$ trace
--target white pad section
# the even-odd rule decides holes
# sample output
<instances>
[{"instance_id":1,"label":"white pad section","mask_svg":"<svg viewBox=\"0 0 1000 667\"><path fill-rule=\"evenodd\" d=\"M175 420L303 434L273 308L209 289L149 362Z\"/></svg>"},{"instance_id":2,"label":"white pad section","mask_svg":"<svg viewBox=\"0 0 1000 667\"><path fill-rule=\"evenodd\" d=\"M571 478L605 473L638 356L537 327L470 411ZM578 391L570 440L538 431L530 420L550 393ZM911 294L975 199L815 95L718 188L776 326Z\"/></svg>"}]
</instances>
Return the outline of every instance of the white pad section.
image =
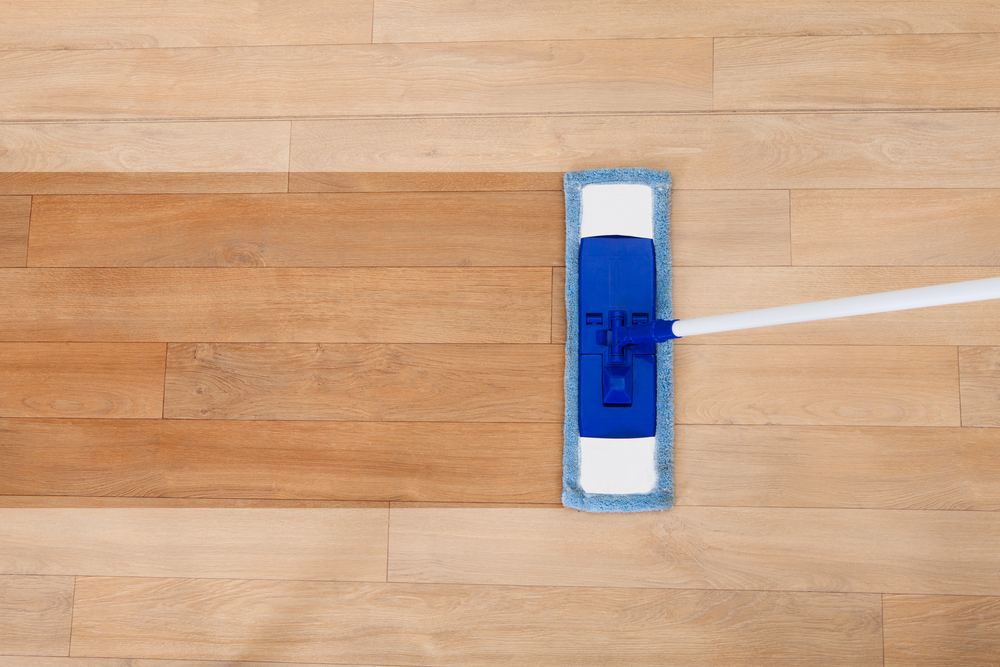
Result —
<instances>
[{"instance_id":1,"label":"white pad section","mask_svg":"<svg viewBox=\"0 0 1000 667\"><path fill-rule=\"evenodd\" d=\"M655 486L657 479L655 460L655 437L627 439L612 439L580 437L580 485L586 493L607 494L643 494L651 492Z\"/></svg>"},{"instance_id":2,"label":"white pad section","mask_svg":"<svg viewBox=\"0 0 1000 667\"><path fill-rule=\"evenodd\" d=\"M650 186L639 184L592 184L583 187L581 195L581 237L618 235L653 239L653 192Z\"/></svg>"}]
</instances>

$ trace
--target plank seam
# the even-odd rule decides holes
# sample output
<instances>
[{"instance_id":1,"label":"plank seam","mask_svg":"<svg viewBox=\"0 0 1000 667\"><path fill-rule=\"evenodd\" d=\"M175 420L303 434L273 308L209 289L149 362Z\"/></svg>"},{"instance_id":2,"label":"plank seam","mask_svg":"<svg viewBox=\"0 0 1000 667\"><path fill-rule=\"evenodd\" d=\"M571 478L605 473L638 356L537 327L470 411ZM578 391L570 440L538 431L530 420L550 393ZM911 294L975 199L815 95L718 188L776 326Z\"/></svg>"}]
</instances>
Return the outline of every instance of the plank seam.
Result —
<instances>
[{"instance_id":1,"label":"plank seam","mask_svg":"<svg viewBox=\"0 0 1000 667\"><path fill-rule=\"evenodd\" d=\"M885 666L885 642L884 629L885 625L884 602L885 595L883 592L880 596L880 630L881 636L882 658L882 665Z\"/></svg>"},{"instance_id":2,"label":"plank seam","mask_svg":"<svg viewBox=\"0 0 1000 667\"><path fill-rule=\"evenodd\" d=\"M467 113L439 114L384 114L308 116L182 116L174 117L68 118L26 119L22 118L0 119L0 124L95 124L108 123L197 122L302 121L314 120L328 121L423 119L555 117L591 117L598 118L635 116L640 117L663 117L683 115L804 115L862 114L945 113L1000 113L1000 107L913 107L909 108L857 108L835 109L812 108L806 109L736 109L714 110L709 109L666 111L654 109L648 110L603 112L599 111L553 112ZM262 171L257 173L280 173Z\"/></svg>"},{"instance_id":3,"label":"plank seam","mask_svg":"<svg viewBox=\"0 0 1000 667\"><path fill-rule=\"evenodd\" d=\"M964 420L964 412L962 402L963 387L962 378L961 350L962 346L956 346L956 352L957 360L956 358L958 381L959 416L959 427L966 427Z\"/></svg>"},{"instance_id":4,"label":"plank seam","mask_svg":"<svg viewBox=\"0 0 1000 667\"><path fill-rule=\"evenodd\" d=\"M33 215L34 201L34 195L29 195L29 207L28 228L25 243L25 256L24 267L27 268L31 241L31 223Z\"/></svg>"},{"instance_id":5,"label":"plank seam","mask_svg":"<svg viewBox=\"0 0 1000 667\"><path fill-rule=\"evenodd\" d=\"M73 589L71 594L70 617L70 626L69 639L66 653L66 657L70 657L72 653L73 630L74 626L75 600L78 576L73 576Z\"/></svg>"}]
</instances>

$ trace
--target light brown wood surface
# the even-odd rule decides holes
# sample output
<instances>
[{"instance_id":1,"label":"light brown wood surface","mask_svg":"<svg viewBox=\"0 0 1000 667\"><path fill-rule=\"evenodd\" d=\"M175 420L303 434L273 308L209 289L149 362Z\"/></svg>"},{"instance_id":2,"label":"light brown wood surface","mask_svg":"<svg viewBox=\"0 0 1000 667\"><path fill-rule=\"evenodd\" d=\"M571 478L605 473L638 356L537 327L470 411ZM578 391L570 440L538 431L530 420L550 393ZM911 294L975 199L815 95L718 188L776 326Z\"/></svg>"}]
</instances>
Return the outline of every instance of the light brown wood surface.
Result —
<instances>
[{"instance_id":1,"label":"light brown wood surface","mask_svg":"<svg viewBox=\"0 0 1000 667\"><path fill-rule=\"evenodd\" d=\"M679 190L671 195L671 262L673 266L720 266L789 265L789 192L781 190L729 190L713 191Z\"/></svg>"},{"instance_id":2,"label":"light brown wood surface","mask_svg":"<svg viewBox=\"0 0 1000 667\"><path fill-rule=\"evenodd\" d=\"M145 3L132 0L110 4L94 0L83 0L66 6L48 0L23 0L8 6L0 23L0 48L13 50L142 48L363 43L371 42L372 0L348 0L330 4L317 0L296 0L274 4L266 2L230 3L219 0L199 1L186 0L152 8Z\"/></svg>"},{"instance_id":3,"label":"light brown wood surface","mask_svg":"<svg viewBox=\"0 0 1000 667\"><path fill-rule=\"evenodd\" d=\"M1000 35L978 33L954 35L920 35L749 37L718 39L714 41L714 102L716 110L749 109L759 110L820 109L993 108L1000 106L1000 87L996 86L996 63L1000 56Z\"/></svg>"},{"instance_id":4,"label":"light brown wood surface","mask_svg":"<svg viewBox=\"0 0 1000 667\"><path fill-rule=\"evenodd\" d=\"M883 601L884 615L885 666L890 667L917 667L958 664L979 667L997 664L1000 659L1000 599L993 597L886 595Z\"/></svg>"},{"instance_id":5,"label":"light brown wood surface","mask_svg":"<svg viewBox=\"0 0 1000 667\"><path fill-rule=\"evenodd\" d=\"M973 427L993 427L1000 426L1000 393L997 389L1000 378L1000 347L959 347L959 358L961 381L962 415L962 425Z\"/></svg>"},{"instance_id":6,"label":"light brown wood surface","mask_svg":"<svg viewBox=\"0 0 1000 667\"><path fill-rule=\"evenodd\" d=\"M159 268L0 270L0 286L9 297L0 307L0 339L34 341L184 341L436 342L550 342L551 270L547 268L370 268L327 269L235 268L223 273L213 268L185 269ZM495 313L516 312L517 318L498 318Z\"/></svg>"},{"instance_id":7,"label":"light brown wood surface","mask_svg":"<svg viewBox=\"0 0 1000 667\"><path fill-rule=\"evenodd\" d=\"M674 348L675 416L677 424L765 424L851 426L960 426L958 359L952 346L885 346L685 345Z\"/></svg>"},{"instance_id":8,"label":"light brown wood surface","mask_svg":"<svg viewBox=\"0 0 1000 667\"><path fill-rule=\"evenodd\" d=\"M121 576L345 580L350 581L385 581L388 505L366 507L270 509L266 508L230 509L213 508L83 509L0 509L0 533L4 546L0 559L0 572L15 574L50 574L105 575L111 572ZM34 558L41 550L47 554L44 560Z\"/></svg>"},{"instance_id":9,"label":"light brown wood surface","mask_svg":"<svg viewBox=\"0 0 1000 667\"><path fill-rule=\"evenodd\" d=\"M564 0L518 0L501 4L471 3L460 0L376 0L373 37L376 42L521 40L540 39L611 39L710 36L860 34L950 33L998 32L1000 19L991 3L971 0L943 3L890 0L846 0L832 5L822 0L757 0L751 3L736 3L718 0L652 6L642 0L608 3L596 0L569 3Z\"/></svg>"},{"instance_id":10,"label":"light brown wood surface","mask_svg":"<svg viewBox=\"0 0 1000 667\"><path fill-rule=\"evenodd\" d=\"M1000 179L999 10L994 0L767 0L736 2L375 0L148 4L11 0L0 9L0 517L0 667L172 667L536 665L994 665L997 661L999 399L1000 301L690 338L676 342L675 508L665 513L594 516L561 508L565 303L563 174L583 168L645 167L670 170L674 315L683 318L996 276Z\"/></svg>"},{"instance_id":11,"label":"light brown wood surface","mask_svg":"<svg viewBox=\"0 0 1000 667\"><path fill-rule=\"evenodd\" d=\"M463 192L447 193L409 192L405 193L242 195L35 196L31 201L32 241L27 264L34 267L178 266L274 266L297 267L360 266L562 266L564 262L564 209L562 192ZM787 265L789 240L788 199L787 191L680 191L673 196L672 257L673 265Z\"/></svg>"},{"instance_id":12,"label":"light brown wood surface","mask_svg":"<svg viewBox=\"0 0 1000 667\"><path fill-rule=\"evenodd\" d=\"M0 650L6 654L67 656L69 651L74 586L74 577L6 576L0 575Z\"/></svg>"},{"instance_id":13,"label":"light brown wood surface","mask_svg":"<svg viewBox=\"0 0 1000 667\"><path fill-rule=\"evenodd\" d=\"M676 501L679 505L770 507L810 507L911 509L1000 510L1000 464L996 456L996 434L988 429L907 427L751 426L740 425L679 425L675 429Z\"/></svg>"},{"instance_id":14,"label":"light brown wood surface","mask_svg":"<svg viewBox=\"0 0 1000 667\"><path fill-rule=\"evenodd\" d=\"M79 578L73 626L72 656L125 655L147 658L181 656L187 659L239 660L247 649L273 660L350 663L373 659L390 664L457 665L527 664L528 659L554 665L576 665L583 661L609 665L661 665L670 659L696 665L726 664L751 665L763 658L784 664L831 664L842 661L860 665L877 665L880 658L879 598L871 595L819 596L815 594L601 589L520 588L438 585L433 586L212 580Z\"/></svg>"},{"instance_id":15,"label":"light brown wood surface","mask_svg":"<svg viewBox=\"0 0 1000 667\"><path fill-rule=\"evenodd\" d=\"M141 498L148 497L199 498L390 500L474 502L560 502L562 458L562 424L329 422L308 421L0 419L0 495L25 495Z\"/></svg>"},{"instance_id":16,"label":"light brown wood surface","mask_svg":"<svg viewBox=\"0 0 1000 667\"><path fill-rule=\"evenodd\" d=\"M539 585L856 592L946 593L995 596L1000 590L1000 556L995 547L1000 534L995 512L810 509L707 507L676 507L664 513L590 515L562 508L432 508L392 507L388 581L418 583L436 582L523 586Z\"/></svg>"},{"instance_id":17,"label":"light brown wood surface","mask_svg":"<svg viewBox=\"0 0 1000 667\"><path fill-rule=\"evenodd\" d=\"M887 190L800 190L791 192L791 226L792 264L806 266L890 266L909 265L1000 266L1000 190L891 189Z\"/></svg>"},{"instance_id":18,"label":"light brown wood surface","mask_svg":"<svg viewBox=\"0 0 1000 667\"><path fill-rule=\"evenodd\" d=\"M0 194L132 192L263 192L287 191L290 126L288 122L248 122L0 124Z\"/></svg>"},{"instance_id":19,"label":"light brown wood surface","mask_svg":"<svg viewBox=\"0 0 1000 667\"><path fill-rule=\"evenodd\" d=\"M34 232L28 262L30 266L273 266L297 267L366 266L554 266L564 264L564 209L562 192L489 193L448 193L225 195L35 197L33 207Z\"/></svg>"},{"instance_id":20,"label":"light brown wood surface","mask_svg":"<svg viewBox=\"0 0 1000 667\"><path fill-rule=\"evenodd\" d=\"M0 81L8 91L0 115L2 121L125 119L264 118L371 115L578 112L647 112L712 109L712 40L706 39L591 42L555 41L434 45L430 44L93 50L81 51L0 51ZM189 77L191 71L212 72L210 77Z\"/></svg>"},{"instance_id":21,"label":"light brown wood surface","mask_svg":"<svg viewBox=\"0 0 1000 667\"><path fill-rule=\"evenodd\" d=\"M166 345L154 343L122 344L74 343L0 343L0 417L49 417L162 418L164 372Z\"/></svg>"},{"instance_id":22,"label":"light brown wood surface","mask_svg":"<svg viewBox=\"0 0 1000 667\"><path fill-rule=\"evenodd\" d=\"M0 267L25 267L31 204L31 197L12 197L0 196Z\"/></svg>"},{"instance_id":23,"label":"light brown wood surface","mask_svg":"<svg viewBox=\"0 0 1000 667\"><path fill-rule=\"evenodd\" d=\"M1000 188L1000 112L971 112L626 115L306 120L292 122L291 173L343 172L564 171L612 167L646 167L670 170L676 189L901 188Z\"/></svg>"},{"instance_id":24,"label":"light brown wood surface","mask_svg":"<svg viewBox=\"0 0 1000 667\"><path fill-rule=\"evenodd\" d=\"M561 422L563 413L561 376L564 354L562 345L450 345L172 344L168 348L163 416L173 419L281 419L402 422Z\"/></svg>"},{"instance_id":25,"label":"light brown wood surface","mask_svg":"<svg viewBox=\"0 0 1000 667\"><path fill-rule=\"evenodd\" d=\"M562 192L564 175L560 172L457 172L453 171L423 172L342 172L288 173L288 192L453 192L476 191L543 191Z\"/></svg>"},{"instance_id":26,"label":"light brown wood surface","mask_svg":"<svg viewBox=\"0 0 1000 667\"><path fill-rule=\"evenodd\" d=\"M123 661L116 658L9 656L0 656L0 667L119 667ZM128 667L306 667L317 663L265 662L249 660L231 661L198 661L188 660L180 661L168 659L152 660L128 659ZM396 667L388 665L358 664L351 667Z\"/></svg>"}]
</instances>

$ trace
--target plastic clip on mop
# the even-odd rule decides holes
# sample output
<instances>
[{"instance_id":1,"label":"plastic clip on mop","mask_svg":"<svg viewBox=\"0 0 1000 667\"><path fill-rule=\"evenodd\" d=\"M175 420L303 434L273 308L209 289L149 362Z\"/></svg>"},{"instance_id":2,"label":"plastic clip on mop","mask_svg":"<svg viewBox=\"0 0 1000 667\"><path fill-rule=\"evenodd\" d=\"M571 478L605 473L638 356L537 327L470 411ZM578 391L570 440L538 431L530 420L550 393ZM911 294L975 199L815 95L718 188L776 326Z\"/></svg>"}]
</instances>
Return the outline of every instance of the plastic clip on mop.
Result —
<instances>
[{"instance_id":1,"label":"plastic clip on mop","mask_svg":"<svg viewBox=\"0 0 1000 667\"><path fill-rule=\"evenodd\" d=\"M563 502L566 506L593 512L627 512L667 509L673 504L672 454L673 430L671 340L687 336L1000 298L1000 277L685 320L670 319L669 173L638 169L569 172L564 179L567 211L567 356Z\"/></svg>"}]
</instances>

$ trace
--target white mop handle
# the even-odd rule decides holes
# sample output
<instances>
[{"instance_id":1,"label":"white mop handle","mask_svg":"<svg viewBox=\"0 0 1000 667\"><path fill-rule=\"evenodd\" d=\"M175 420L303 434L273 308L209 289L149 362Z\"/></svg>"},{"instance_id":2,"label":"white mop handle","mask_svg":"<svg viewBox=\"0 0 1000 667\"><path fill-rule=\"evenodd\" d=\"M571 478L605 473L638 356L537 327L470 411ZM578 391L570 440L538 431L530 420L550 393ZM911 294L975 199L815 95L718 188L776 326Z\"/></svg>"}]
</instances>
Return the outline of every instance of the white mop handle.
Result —
<instances>
[{"instance_id":1,"label":"white mop handle","mask_svg":"<svg viewBox=\"0 0 1000 667\"><path fill-rule=\"evenodd\" d=\"M984 279L837 299L676 321L672 324L674 336L680 337L852 316L970 302L1000 298L1000 277Z\"/></svg>"}]
</instances>

